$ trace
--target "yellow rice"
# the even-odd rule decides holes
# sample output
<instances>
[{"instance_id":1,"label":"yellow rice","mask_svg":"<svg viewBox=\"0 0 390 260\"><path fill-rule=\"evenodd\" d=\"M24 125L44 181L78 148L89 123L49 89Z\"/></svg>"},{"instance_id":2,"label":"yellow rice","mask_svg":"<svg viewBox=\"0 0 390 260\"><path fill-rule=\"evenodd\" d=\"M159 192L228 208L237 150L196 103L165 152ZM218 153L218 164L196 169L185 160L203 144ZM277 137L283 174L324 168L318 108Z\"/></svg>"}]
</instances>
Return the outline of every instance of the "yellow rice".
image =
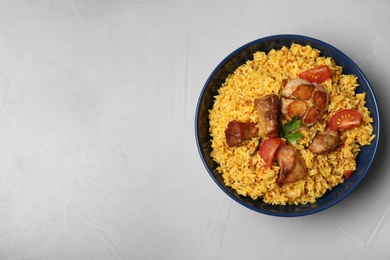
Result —
<instances>
[{"instance_id":1,"label":"yellow rice","mask_svg":"<svg viewBox=\"0 0 390 260\"><path fill-rule=\"evenodd\" d=\"M218 170L223 176L225 184L232 187L241 195L250 197L254 199L263 199L266 203L279 205L292 204L302 204L314 202L327 191L344 182L343 172L357 169L356 158L361 146L368 145L374 137L372 124L373 120L368 110L365 106L365 93L356 94L355 90L358 85L356 76L342 74L342 68L336 64L332 58L320 56L320 51L308 45L291 44L291 47L284 47L279 50L272 50L267 54L263 52L255 52L252 59L236 69L234 73L230 74L220 89L209 115L211 140L213 149L211 155L219 165ZM321 84L328 92L330 96L328 111L321 120L309 129L299 131L305 136L296 142L295 148L300 151L309 170L308 176L301 180L284 185L280 188L277 183L279 167L275 162L267 171L263 169L264 162L260 157L258 152L252 154L258 145L260 138L253 138L240 147L229 148L226 143L225 130L229 122L233 120L258 123L258 116L254 103L254 99L273 93L280 95L285 82L297 78L299 73L319 65L327 65L332 72L331 78ZM342 147L324 155L316 155L307 149L317 131L324 130L330 118L336 111L353 107L362 114L363 124L359 127L341 132Z\"/></svg>"}]
</instances>

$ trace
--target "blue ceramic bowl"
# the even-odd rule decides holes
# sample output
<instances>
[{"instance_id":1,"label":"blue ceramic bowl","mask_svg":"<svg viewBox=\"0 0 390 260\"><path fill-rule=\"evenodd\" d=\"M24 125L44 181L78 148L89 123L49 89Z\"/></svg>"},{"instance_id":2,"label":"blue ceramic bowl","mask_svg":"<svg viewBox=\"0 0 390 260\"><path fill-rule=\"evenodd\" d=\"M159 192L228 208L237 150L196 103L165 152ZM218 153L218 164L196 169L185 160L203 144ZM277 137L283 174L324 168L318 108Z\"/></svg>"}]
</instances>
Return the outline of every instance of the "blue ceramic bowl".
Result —
<instances>
[{"instance_id":1,"label":"blue ceramic bowl","mask_svg":"<svg viewBox=\"0 0 390 260\"><path fill-rule=\"evenodd\" d=\"M235 201L248 208L261 213L274 216L288 217L303 216L319 212L328 208L338 203L352 192L361 182L368 172L373 162L378 148L380 133L380 116L374 92L364 74L352 60L343 53L334 47L326 43L316 39L304 36L296 35L276 35L259 39L251 42L239 48L226 57L213 71L206 82L201 92L197 106L195 122L195 132L198 149L202 160L211 177L222 190ZM211 141L209 129L208 111L212 108L214 100L214 96L217 95L217 91L230 73L248 60L253 58L253 54L257 51L263 51L267 53L272 49L279 49L283 46L289 46L293 43L297 43L303 45L309 45L321 51L322 56L332 57L338 65L343 66L343 74L352 74L357 75L359 86L356 92L361 93L366 92L366 105L370 111L372 119L374 119L373 126L376 137L369 146L363 146L357 158L357 169L351 178L326 193L314 203L310 203L303 205L292 205L280 206L267 204L260 199L256 200L238 195L235 190L225 185L221 175L216 171L217 163L213 161L210 155L211 149Z\"/></svg>"}]
</instances>

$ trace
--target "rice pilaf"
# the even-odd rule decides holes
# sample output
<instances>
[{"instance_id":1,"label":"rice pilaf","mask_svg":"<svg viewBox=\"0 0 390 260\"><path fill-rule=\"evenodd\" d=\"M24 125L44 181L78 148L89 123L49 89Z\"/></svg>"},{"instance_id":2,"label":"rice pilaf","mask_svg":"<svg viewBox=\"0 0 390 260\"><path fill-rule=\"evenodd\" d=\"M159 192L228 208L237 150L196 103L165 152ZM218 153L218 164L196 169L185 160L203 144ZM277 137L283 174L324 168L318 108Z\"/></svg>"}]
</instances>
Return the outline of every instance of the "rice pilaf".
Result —
<instances>
[{"instance_id":1,"label":"rice pilaf","mask_svg":"<svg viewBox=\"0 0 390 260\"><path fill-rule=\"evenodd\" d=\"M249 60L229 75L218 91L213 107L209 112L211 142L213 149L210 156L219 164L217 169L223 176L225 184L235 189L238 194L256 199L263 199L266 203L278 205L311 203L335 186L344 182L343 172L357 170L356 159L361 147L369 144L375 138L373 134L372 119L368 110L365 106L365 93L354 93L358 85L356 75L346 75L342 73L342 68L336 64L332 58L320 56L320 51L308 45L293 44L289 47L283 47L279 50L271 50L267 55L264 51L254 53L253 60ZM264 162L256 150L260 141L259 138L253 138L241 146L232 148L227 146L225 136L226 127L230 121L235 120L244 122L248 121L258 123L258 115L254 104L254 100L268 94L276 94L280 97L283 86L286 82L296 78L301 72L320 65L327 65L331 71L331 78L320 84L328 91L330 99L327 112L318 122L309 128L299 130L304 136L293 145L301 154L308 169L308 175L303 179L278 187L277 180L280 168L275 162L269 169L263 169ZM358 127L340 132L342 145L337 149L326 154L320 155L313 154L307 147L311 143L317 132L324 130L331 117L335 112L351 108L358 110L362 116L362 124Z\"/></svg>"}]
</instances>

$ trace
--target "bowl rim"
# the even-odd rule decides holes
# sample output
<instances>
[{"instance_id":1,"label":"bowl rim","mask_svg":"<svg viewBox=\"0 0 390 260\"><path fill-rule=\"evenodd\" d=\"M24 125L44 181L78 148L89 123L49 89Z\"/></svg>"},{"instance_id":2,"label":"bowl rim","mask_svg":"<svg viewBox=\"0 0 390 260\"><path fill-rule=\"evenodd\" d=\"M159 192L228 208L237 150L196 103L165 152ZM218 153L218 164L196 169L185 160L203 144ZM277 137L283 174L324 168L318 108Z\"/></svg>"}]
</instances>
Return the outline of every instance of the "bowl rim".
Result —
<instances>
[{"instance_id":1,"label":"bowl rim","mask_svg":"<svg viewBox=\"0 0 390 260\"><path fill-rule=\"evenodd\" d=\"M381 128L380 113L376 97L371 85L363 72L352 59L351 59L344 53L335 47L321 40L307 36L295 34L274 34L276 35L267 36L253 40L237 48L225 57L215 68L208 77L202 88L197 102L195 114L195 138L199 154L206 169L209 174L222 191L235 201L243 206L259 213L271 216L284 217L296 217L309 215L318 213L333 206L343 200L354 191L357 186L361 183L368 173L376 157L380 141L380 130ZM249 47L258 43L281 39L311 41L337 53L352 67L359 73L359 80L364 81L373 100L373 105L377 119L377 132L375 137L369 146L373 146L373 151L367 164L360 178L349 187L342 195L331 201L320 206L306 211L284 213L284 212L268 211L248 204L243 201L238 199L232 194L218 181L209 167L205 158L204 152L201 146L198 129L200 109L202 101L208 86L215 75L219 70L222 67L233 57Z\"/></svg>"}]
</instances>

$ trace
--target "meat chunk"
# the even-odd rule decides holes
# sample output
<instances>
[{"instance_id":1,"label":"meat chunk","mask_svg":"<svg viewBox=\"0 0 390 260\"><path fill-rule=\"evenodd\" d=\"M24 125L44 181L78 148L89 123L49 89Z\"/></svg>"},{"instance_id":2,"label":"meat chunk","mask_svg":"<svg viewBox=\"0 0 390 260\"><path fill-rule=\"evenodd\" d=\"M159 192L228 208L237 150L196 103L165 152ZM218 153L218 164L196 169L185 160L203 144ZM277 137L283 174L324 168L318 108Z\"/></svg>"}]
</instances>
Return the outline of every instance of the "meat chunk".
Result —
<instances>
[{"instance_id":1,"label":"meat chunk","mask_svg":"<svg viewBox=\"0 0 390 260\"><path fill-rule=\"evenodd\" d=\"M340 134L338 131L332 130L328 128L323 131L318 132L312 142L308 147L310 151L316 154L323 154L332 150L336 148L340 143Z\"/></svg>"},{"instance_id":2,"label":"meat chunk","mask_svg":"<svg viewBox=\"0 0 390 260\"><path fill-rule=\"evenodd\" d=\"M282 97L281 99L282 101L282 110L281 110L285 118L289 120L290 121L293 117L297 115L300 119L305 115L308 109L308 106L305 101L290 99Z\"/></svg>"},{"instance_id":3,"label":"meat chunk","mask_svg":"<svg viewBox=\"0 0 390 260\"><path fill-rule=\"evenodd\" d=\"M280 103L279 97L275 94L270 94L260 98L259 98L254 101L258 113L259 121L259 133L262 138L267 137L279 137L278 123L279 119Z\"/></svg>"},{"instance_id":4,"label":"meat chunk","mask_svg":"<svg viewBox=\"0 0 390 260\"><path fill-rule=\"evenodd\" d=\"M276 152L275 157L276 155L277 162L280 167L280 170L278 180L278 185L281 187L286 183L294 182L300 180L308 174L308 170L304 161L301 155L294 147L294 146L287 142L284 142L279 148Z\"/></svg>"},{"instance_id":5,"label":"meat chunk","mask_svg":"<svg viewBox=\"0 0 390 260\"><path fill-rule=\"evenodd\" d=\"M289 121L295 116L297 115L300 120L301 120L302 126L308 127L314 124L319 121L319 120L326 110L328 105L329 100L329 96L326 90L320 85L316 83L312 83L306 80L302 79L293 79L287 83L284 87L282 91L281 106L281 112L284 118Z\"/></svg>"},{"instance_id":6,"label":"meat chunk","mask_svg":"<svg viewBox=\"0 0 390 260\"><path fill-rule=\"evenodd\" d=\"M310 99L308 98L312 95L313 89L314 91L313 86L311 82L303 79L298 78L290 81L285 85L282 91L282 96L296 99L305 100Z\"/></svg>"},{"instance_id":7,"label":"meat chunk","mask_svg":"<svg viewBox=\"0 0 390 260\"><path fill-rule=\"evenodd\" d=\"M252 138L258 136L258 130L259 130L255 123L249 122L239 122L234 120L234 121L229 122L226 131L225 129L225 134L227 145L230 147L240 146L243 142Z\"/></svg>"},{"instance_id":8,"label":"meat chunk","mask_svg":"<svg viewBox=\"0 0 390 260\"><path fill-rule=\"evenodd\" d=\"M309 126L313 125L314 124L319 121L319 120L322 115L321 111L320 111L314 107L310 107L307 111L306 115L303 117L302 121L302 125Z\"/></svg>"},{"instance_id":9,"label":"meat chunk","mask_svg":"<svg viewBox=\"0 0 390 260\"><path fill-rule=\"evenodd\" d=\"M311 98L314 108L315 106L318 110L322 110L326 108L328 104L328 95L326 90L321 86L317 84L316 83L316 88L317 88L314 92Z\"/></svg>"}]
</instances>

